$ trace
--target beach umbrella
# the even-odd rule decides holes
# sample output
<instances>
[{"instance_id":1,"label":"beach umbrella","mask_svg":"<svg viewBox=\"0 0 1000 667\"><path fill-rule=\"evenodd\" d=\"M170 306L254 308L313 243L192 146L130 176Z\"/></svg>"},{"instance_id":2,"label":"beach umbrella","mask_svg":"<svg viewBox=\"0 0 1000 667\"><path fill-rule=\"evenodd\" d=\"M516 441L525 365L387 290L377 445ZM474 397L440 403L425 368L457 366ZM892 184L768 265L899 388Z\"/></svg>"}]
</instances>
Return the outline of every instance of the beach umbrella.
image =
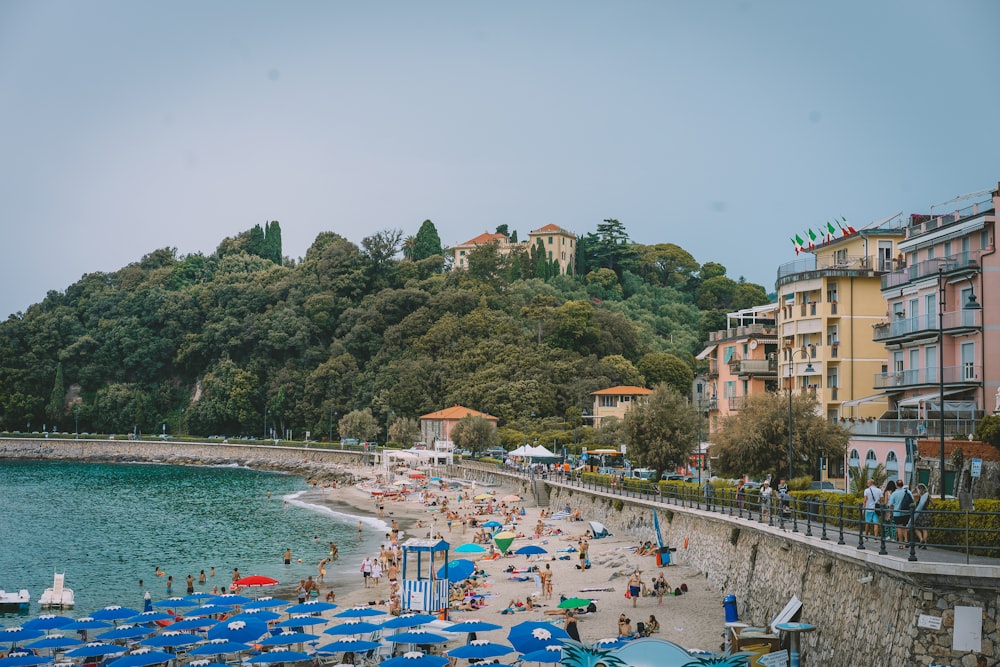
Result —
<instances>
[{"instance_id":1,"label":"beach umbrella","mask_svg":"<svg viewBox=\"0 0 1000 667\"><path fill-rule=\"evenodd\" d=\"M342 636L366 634L382 630L382 626L373 623L361 621L352 621L335 626L324 630L324 634L336 636Z\"/></svg>"},{"instance_id":2,"label":"beach umbrella","mask_svg":"<svg viewBox=\"0 0 1000 667\"><path fill-rule=\"evenodd\" d=\"M569 639L567 632L562 628L547 622L531 621L525 621L512 627L508 634L508 639L511 645L520 653L528 653L543 649L547 646L557 644L564 639Z\"/></svg>"},{"instance_id":3,"label":"beach umbrella","mask_svg":"<svg viewBox=\"0 0 1000 667\"><path fill-rule=\"evenodd\" d=\"M517 494L509 494L501 498L501 501L506 502L521 502L521 497Z\"/></svg>"},{"instance_id":4,"label":"beach umbrella","mask_svg":"<svg viewBox=\"0 0 1000 667\"><path fill-rule=\"evenodd\" d=\"M215 605L231 607L251 603L254 599L241 595L229 593L217 596L210 600L210 603Z\"/></svg>"},{"instance_id":5,"label":"beach umbrella","mask_svg":"<svg viewBox=\"0 0 1000 667\"><path fill-rule=\"evenodd\" d=\"M270 610L258 609L254 610L248 610L232 616L227 620L246 620L261 621L265 623L269 623L276 620L281 617L281 614Z\"/></svg>"},{"instance_id":6,"label":"beach umbrella","mask_svg":"<svg viewBox=\"0 0 1000 667\"><path fill-rule=\"evenodd\" d=\"M162 651L156 651L145 647L136 649L129 653L109 663L108 667L147 667L151 665L167 662L176 658L175 654Z\"/></svg>"},{"instance_id":7,"label":"beach umbrella","mask_svg":"<svg viewBox=\"0 0 1000 667\"><path fill-rule=\"evenodd\" d=\"M474 496L474 500L480 501L485 500L492 499L493 495L489 493L484 493Z\"/></svg>"},{"instance_id":8,"label":"beach umbrella","mask_svg":"<svg viewBox=\"0 0 1000 667\"><path fill-rule=\"evenodd\" d=\"M90 642L72 649L66 652L64 656L72 658L82 657L86 658L120 654L125 652L126 648L122 646L98 641Z\"/></svg>"},{"instance_id":9,"label":"beach umbrella","mask_svg":"<svg viewBox=\"0 0 1000 667\"><path fill-rule=\"evenodd\" d=\"M214 662L208 659L199 659L188 662L187 667L232 667L224 663Z\"/></svg>"},{"instance_id":10,"label":"beach umbrella","mask_svg":"<svg viewBox=\"0 0 1000 667\"><path fill-rule=\"evenodd\" d=\"M318 613L329 610L336 609L337 605L332 603L319 600L311 600L306 602L294 605L284 610L289 614L305 614Z\"/></svg>"},{"instance_id":11,"label":"beach umbrella","mask_svg":"<svg viewBox=\"0 0 1000 667\"><path fill-rule=\"evenodd\" d=\"M78 646L84 643L82 640L72 637L67 637L57 633L51 634L38 640L24 646L24 648L34 650L40 650L63 649Z\"/></svg>"},{"instance_id":12,"label":"beach umbrella","mask_svg":"<svg viewBox=\"0 0 1000 667\"><path fill-rule=\"evenodd\" d=\"M592 600L575 597L571 597L561 601L558 605L558 608L563 609L575 609L588 606Z\"/></svg>"},{"instance_id":13,"label":"beach umbrella","mask_svg":"<svg viewBox=\"0 0 1000 667\"><path fill-rule=\"evenodd\" d=\"M383 637L386 642L406 644L429 644L444 643L448 641L448 637L423 630L410 630L412 631L399 633Z\"/></svg>"},{"instance_id":14,"label":"beach umbrella","mask_svg":"<svg viewBox=\"0 0 1000 667\"><path fill-rule=\"evenodd\" d=\"M132 618L140 613L138 610L118 605L110 605L96 611L89 616L95 619L106 621L114 621Z\"/></svg>"},{"instance_id":15,"label":"beach umbrella","mask_svg":"<svg viewBox=\"0 0 1000 667\"><path fill-rule=\"evenodd\" d=\"M261 575L250 575L233 582L236 587L264 587L277 585L279 582L275 579Z\"/></svg>"},{"instance_id":16,"label":"beach umbrella","mask_svg":"<svg viewBox=\"0 0 1000 667\"><path fill-rule=\"evenodd\" d=\"M497 532L493 537L494 542L504 555L510 547L516 537L515 533L509 531Z\"/></svg>"},{"instance_id":17,"label":"beach umbrella","mask_svg":"<svg viewBox=\"0 0 1000 667\"><path fill-rule=\"evenodd\" d=\"M356 652L361 652L375 649L381 645L379 642L348 638L335 641L317 648L316 654L330 654L347 651Z\"/></svg>"},{"instance_id":18,"label":"beach umbrella","mask_svg":"<svg viewBox=\"0 0 1000 667\"><path fill-rule=\"evenodd\" d=\"M411 628L433 622L437 617L427 614L408 613L388 620L383 623L381 627L385 629L400 629Z\"/></svg>"},{"instance_id":19,"label":"beach umbrella","mask_svg":"<svg viewBox=\"0 0 1000 667\"><path fill-rule=\"evenodd\" d=\"M43 631L39 629L26 628L19 626L12 626L14 627L4 628L0 633L0 643L17 643L38 638L44 635Z\"/></svg>"},{"instance_id":20,"label":"beach umbrella","mask_svg":"<svg viewBox=\"0 0 1000 667\"><path fill-rule=\"evenodd\" d=\"M96 635L95 639L108 642L133 639L150 635L156 632L156 628L140 625L126 624L106 631Z\"/></svg>"},{"instance_id":21,"label":"beach umbrella","mask_svg":"<svg viewBox=\"0 0 1000 667\"><path fill-rule=\"evenodd\" d=\"M70 631L92 630L105 629L113 627L110 622L98 620L91 617L82 617L60 628L63 632Z\"/></svg>"},{"instance_id":22,"label":"beach umbrella","mask_svg":"<svg viewBox=\"0 0 1000 667\"><path fill-rule=\"evenodd\" d=\"M549 553L545 549L540 546L531 544L520 547L514 553L517 555L537 555Z\"/></svg>"},{"instance_id":23,"label":"beach umbrella","mask_svg":"<svg viewBox=\"0 0 1000 667\"><path fill-rule=\"evenodd\" d=\"M284 606L291 604L289 601L282 600L268 596L259 598L242 606L243 612L254 609L269 609Z\"/></svg>"},{"instance_id":24,"label":"beach umbrella","mask_svg":"<svg viewBox=\"0 0 1000 667\"><path fill-rule=\"evenodd\" d=\"M495 520L490 520L482 524L483 527L488 528L501 528L502 524Z\"/></svg>"},{"instance_id":25,"label":"beach umbrella","mask_svg":"<svg viewBox=\"0 0 1000 667\"><path fill-rule=\"evenodd\" d=\"M382 616L387 614L387 612L370 606L357 606L346 609L335 615L337 618L362 618L367 617Z\"/></svg>"},{"instance_id":26,"label":"beach umbrella","mask_svg":"<svg viewBox=\"0 0 1000 667\"><path fill-rule=\"evenodd\" d=\"M204 629L212 627L219 622L218 620L205 617L196 617L192 618L186 618L170 625L171 630L183 630Z\"/></svg>"},{"instance_id":27,"label":"beach umbrella","mask_svg":"<svg viewBox=\"0 0 1000 667\"><path fill-rule=\"evenodd\" d=\"M610 637L597 640L593 644L594 647L604 650L613 650L621 647L629 643L629 640L621 637Z\"/></svg>"},{"instance_id":28,"label":"beach umbrella","mask_svg":"<svg viewBox=\"0 0 1000 667\"><path fill-rule=\"evenodd\" d=\"M152 606L158 608L162 607L173 608L197 606L198 603L185 597L174 596L161 600L152 603Z\"/></svg>"},{"instance_id":29,"label":"beach umbrella","mask_svg":"<svg viewBox=\"0 0 1000 667\"><path fill-rule=\"evenodd\" d=\"M73 622L72 618L66 616L51 614L42 614L37 617L26 622L21 626L26 629L46 631L63 627L69 623Z\"/></svg>"},{"instance_id":30,"label":"beach umbrella","mask_svg":"<svg viewBox=\"0 0 1000 667\"><path fill-rule=\"evenodd\" d=\"M241 642L254 642L267 632L267 626L265 622L257 619L243 620L229 619L221 622L209 629L207 636L209 640L220 638Z\"/></svg>"},{"instance_id":31,"label":"beach umbrella","mask_svg":"<svg viewBox=\"0 0 1000 667\"><path fill-rule=\"evenodd\" d=\"M203 601L217 597L219 595L205 592L195 592L185 596L184 599L191 602L196 605L201 604Z\"/></svg>"},{"instance_id":32,"label":"beach umbrella","mask_svg":"<svg viewBox=\"0 0 1000 667\"><path fill-rule=\"evenodd\" d=\"M259 654L248 659L246 662L250 664L268 664L282 662L297 662L311 660L312 656L304 652L290 651L274 651Z\"/></svg>"},{"instance_id":33,"label":"beach umbrella","mask_svg":"<svg viewBox=\"0 0 1000 667\"><path fill-rule=\"evenodd\" d=\"M197 656L220 655L231 653L238 653L252 650L252 646L248 644L240 642L236 642L223 639L216 639L188 650L189 655Z\"/></svg>"},{"instance_id":34,"label":"beach umbrella","mask_svg":"<svg viewBox=\"0 0 1000 667\"><path fill-rule=\"evenodd\" d=\"M188 633L172 630L168 630L140 642L143 646L147 646L160 648L189 646L204 641L201 637Z\"/></svg>"},{"instance_id":35,"label":"beach umbrella","mask_svg":"<svg viewBox=\"0 0 1000 667\"><path fill-rule=\"evenodd\" d=\"M428 655L422 652L416 651L404 653L403 655L385 660L379 663L379 667L443 667L448 664L449 660L445 656L433 655Z\"/></svg>"},{"instance_id":36,"label":"beach umbrella","mask_svg":"<svg viewBox=\"0 0 1000 667\"><path fill-rule=\"evenodd\" d=\"M175 620L176 616L175 614L153 610L152 611L139 613L129 618L128 621L131 624L137 624L152 623L160 621L171 621Z\"/></svg>"},{"instance_id":37,"label":"beach umbrella","mask_svg":"<svg viewBox=\"0 0 1000 667\"><path fill-rule=\"evenodd\" d=\"M461 545L460 545L453 550L454 553L458 553L481 554L487 551L483 546L473 543L466 543Z\"/></svg>"},{"instance_id":38,"label":"beach umbrella","mask_svg":"<svg viewBox=\"0 0 1000 667\"><path fill-rule=\"evenodd\" d=\"M447 578L450 583L457 583L466 580L475 570L475 562L464 559L456 559L448 562L446 566L441 566L437 573L437 578L442 579Z\"/></svg>"},{"instance_id":39,"label":"beach umbrella","mask_svg":"<svg viewBox=\"0 0 1000 667\"><path fill-rule=\"evenodd\" d=\"M276 628L294 628L303 627L326 624L330 620L320 616L306 615L297 615L276 624Z\"/></svg>"},{"instance_id":40,"label":"beach umbrella","mask_svg":"<svg viewBox=\"0 0 1000 667\"><path fill-rule=\"evenodd\" d=\"M228 606L210 603L205 605L197 607L185 612L185 616L190 617L200 617L218 614L226 614L231 613L233 608Z\"/></svg>"},{"instance_id":41,"label":"beach umbrella","mask_svg":"<svg viewBox=\"0 0 1000 667\"><path fill-rule=\"evenodd\" d=\"M319 635L315 635L310 633L294 632L282 632L282 633L270 636L258 642L261 646L287 646L292 644L309 642L319 639Z\"/></svg>"},{"instance_id":42,"label":"beach umbrella","mask_svg":"<svg viewBox=\"0 0 1000 667\"><path fill-rule=\"evenodd\" d=\"M458 647L447 652L449 657L463 659L485 659L498 657L514 652L513 647L507 645L491 642L487 640L474 640L468 644Z\"/></svg>"},{"instance_id":43,"label":"beach umbrella","mask_svg":"<svg viewBox=\"0 0 1000 667\"><path fill-rule=\"evenodd\" d=\"M500 629L501 625L475 620L470 620L457 623L447 628L444 628L445 631L455 633L485 632Z\"/></svg>"},{"instance_id":44,"label":"beach umbrella","mask_svg":"<svg viewBox=\"0 0 1000 667\"><path fill-rule=\"evenodd\" d=\"M550 645L545 648L524 654L520 658L521 662L557 663L561 662L562 658L562 645Z\"/></svg>"},{"instance_id":45,"label":"beach umbrella","mask_svg":"<svg viewBox=\"0 0 1000 667\"><path fill-rule=\"evenodd\" d=\"M32 667L52 662L52 656L42 656L26 651L11 652L7 657L0 659L0 667Z\"/></svg>"}]
</instances>

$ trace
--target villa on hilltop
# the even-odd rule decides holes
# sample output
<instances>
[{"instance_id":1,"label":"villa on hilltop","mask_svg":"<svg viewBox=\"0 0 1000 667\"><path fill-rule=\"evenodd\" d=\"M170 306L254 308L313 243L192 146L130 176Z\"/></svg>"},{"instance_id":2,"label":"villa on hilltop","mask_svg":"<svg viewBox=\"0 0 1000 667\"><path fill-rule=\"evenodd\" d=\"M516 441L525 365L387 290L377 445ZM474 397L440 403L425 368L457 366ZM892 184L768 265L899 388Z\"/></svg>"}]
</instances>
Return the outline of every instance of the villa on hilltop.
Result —
<instances>
[{"instance_id":1,"label":"villa on hilltop","mask_svg":"<svg viewBox=\"0 0 1000 667\"><path fill-rule=\"evenodd\" d=\"M502 255L508 255L519 251L527 252L540 241L546 252L546 259L551 262L557 262L561 274L573 275L575 271L575 259L577 244L577 235L554 224L549 224L529 232L527 241L513 242L505 234L485 232L453 248L454 257L453 268L467 268L467 255L478 246L493 243L497 245L498 252Z\"/></svg>"}]
</instances>

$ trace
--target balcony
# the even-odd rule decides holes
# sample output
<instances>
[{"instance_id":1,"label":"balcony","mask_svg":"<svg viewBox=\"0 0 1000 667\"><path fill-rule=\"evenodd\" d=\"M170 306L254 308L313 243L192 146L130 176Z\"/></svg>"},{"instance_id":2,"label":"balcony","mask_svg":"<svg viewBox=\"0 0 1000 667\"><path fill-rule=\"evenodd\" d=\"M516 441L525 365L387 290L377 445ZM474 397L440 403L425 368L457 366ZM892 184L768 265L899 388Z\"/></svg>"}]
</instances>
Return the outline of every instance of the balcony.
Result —
<instances>
[{"instance_id":1,"label":"balcony","mask_svg":"<svg viewBox=\"0 0 1000 667\"><path fill-rule=\"evenodd\" d=\"M937 368L914 369L874 374L873 388L878 389L914 387L939 383ZM972 363L944 368L944 383L952 387L964 385L974 386L979 385L983 376L982 367Z\"/></svg>"},{"instance_id":2,"label":"balcony","mask_svg":"<svg viewBox=\"0 0 1000 667\"><path fill-rule=\"evenodd\" d=\"M933 438L940 437L941 431L941 420L932 418L928 420L916 419L885 419L875 420L876 428L875 435L884 436L914 436L920 438ZM964 437L977 430L981 417L971 419L944 419L944 434L946 438Z\"/></svg>"},{"instance_id":3,"label":"balcony","mask_svg":"<svg viewBox=\"0 0 1000 667\"><path fill-rule=\"evenodd\" d=\"M973 217L992 208L992 197L988 197L980 201L946 215L938 216L914 214L910 215L910 221L906 229L906 238L911 238L918 235L936 230L960 220Z\"/></svg>"},{"instance_id":4,"label":"balcony","mask_svg":"<svg viewBox=\"0 0 1000 667\"><path fill-rule=\"evenodd\" d=\"M890 322L876 324L873 328L873 341L878 342L903 342L908 339L922 337L929 335L937 336L939 329L938 314L928 314L909 318L897 316ZM944 313L942 320L945 332L952 334L962 334L977 331L982 328L982 310L967 310L963 309Z\"/></svg>"},{"instance_id":5,"label":"balcony","mask_svg":"<svg viewBox=\"0 0 1000 667\"><path fill-rule=\"evenodd\" d=\"M741 410L744 406L746 401L746 396L734 396L728 398L729 406L729 410L733 412Z\"/></svg>"},{"instance_id":6,"label":"balcony","mask_svg":"<svg viewBox=\"0 0 1000 667\"><path fill-rule=\"evenodd\" d=\"M744 326L715 331L709 333L709 343L716 343L728 340L753 337L758 339L765 338L769 338L774 339L770 342L776 342L777 337L776 327L758 324Z\"/></svg>"},{"instance_id":7,"label":"balcony","mask_svg":"<svg viewBox=\"0 0 1000 667\"><path fill-rule=\"evenodd\" d=\"M777 359L749 359L745 360L735 359L729 363L731 373L740 376L768 376L777 377Z\"/></svg>"},{"instance_id":8,"label":"balcony","mask_svg":"<svg viewBox=\"0 0 1000 667\"><path fill-rule=\"evenodd\" d=\"M940 268L947 275L965 271L970 271L974 272L979 270L979 261L983 250L961 252L950 258L936 258L918 262L912 265L902 267L881 276L881 289L884 290L899 286L919 279L937 275Z\"/></svg>"},{"instance_id":9,"label":"balcony","mask_svg":"<svg viewBox=\"0 0 1000 667\"><path fill-rule=\"evenodd\" d=\"M811 254L803 258L784 264L778 268L777 277L777 286L790 282L824 276L862 277L867 276L874 276L879 269L888 270L892 267L877 267L876 256L854 256L838 257L832 254L819 257Z\"/></svg>"}]
</instances>

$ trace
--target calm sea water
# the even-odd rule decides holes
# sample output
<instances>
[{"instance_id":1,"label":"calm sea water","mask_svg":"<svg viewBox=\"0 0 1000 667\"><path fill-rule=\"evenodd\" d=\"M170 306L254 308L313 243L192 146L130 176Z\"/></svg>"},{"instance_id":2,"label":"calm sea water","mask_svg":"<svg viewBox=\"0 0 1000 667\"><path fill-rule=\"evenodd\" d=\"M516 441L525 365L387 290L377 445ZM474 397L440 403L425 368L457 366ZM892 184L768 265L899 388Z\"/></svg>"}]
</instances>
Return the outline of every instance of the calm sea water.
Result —
<instances>
[{"instance_id":1,"label":"calm sea water","mask_svg":"<svg viewBox=\"0 0 1000 667\"><path fill-rule=\"evenodd\" d=\"M338 590L362 585L356 571L365 554L375 554L387 528L382 521L369 516L359 517L350 507L325 507L303 502L301 497L308 489L304 481L293 476L230 467L100 464L58 462L0 461L0 590L29 589L32 600L29 616L40 614L38 599L57 571L66 573L66 586L75 591L76 609L62 613L78 617L114 603L142 610L144 592L148 589L154 601L168 597L165 579L154 576L157 566L174 577L173 596L186 594L185 576L215 569L215 575L196 591L229 584L234 566L244 575L263 574L282 583L268 593L290 600L298 580L317 573L316 564L327 555L330 540L339 546L340 559L328 569L327 582ZM284 566L281 556L287 547L293 551L293 565ZM359 540L357 526L359 518L365 521L364 537ZM19 619L8 614L2 623L10 627Z\"/></svg>"}]
</instances>

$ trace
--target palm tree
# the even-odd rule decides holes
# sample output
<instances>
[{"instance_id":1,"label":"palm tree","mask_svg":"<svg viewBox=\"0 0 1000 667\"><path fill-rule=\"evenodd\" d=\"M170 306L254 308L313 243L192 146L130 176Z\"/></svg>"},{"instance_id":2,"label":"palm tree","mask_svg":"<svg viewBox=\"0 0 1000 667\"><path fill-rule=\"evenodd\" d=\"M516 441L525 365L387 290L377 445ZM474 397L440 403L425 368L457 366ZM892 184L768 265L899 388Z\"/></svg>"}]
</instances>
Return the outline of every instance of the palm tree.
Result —
<instances>
[{"instance_id":1,"label":"palm tree","mask_svg":"<svg viewBox=\"0 0 1000 667\"><path fill-rule=\"evenodd\" d=\"M856 495L862 495L867 487L869 478L873 479L876 486L881 488L888 477L887 472L883 464L879 463L874 469L867 466L849 466L850 487L849 491Z\"/></svg>"}]
</instances>

